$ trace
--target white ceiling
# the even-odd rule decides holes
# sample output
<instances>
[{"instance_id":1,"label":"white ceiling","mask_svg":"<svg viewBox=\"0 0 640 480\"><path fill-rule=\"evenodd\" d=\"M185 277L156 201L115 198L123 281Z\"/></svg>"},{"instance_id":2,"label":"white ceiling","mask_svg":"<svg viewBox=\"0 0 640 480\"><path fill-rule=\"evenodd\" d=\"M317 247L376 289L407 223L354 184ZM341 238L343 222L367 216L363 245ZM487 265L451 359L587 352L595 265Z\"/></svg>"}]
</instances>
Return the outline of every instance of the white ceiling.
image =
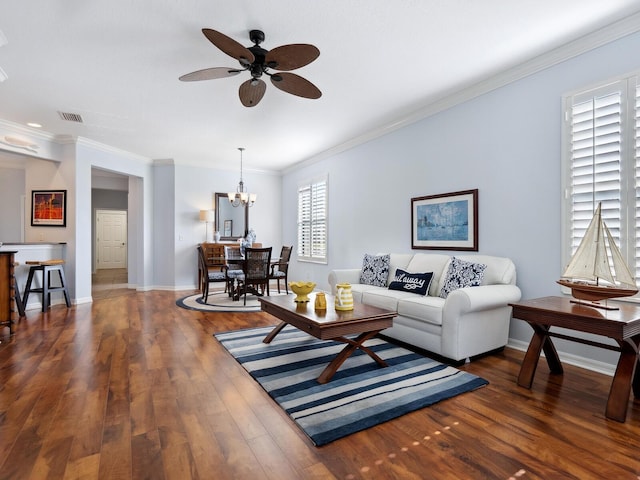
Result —
<instances>
[{"instance_id":1,"label":"white ceiling","mask_svg":"<svg viewBox=\"0 0 640 480\"><path fill-rule=\"evenodd\" d=\"M280 171L293 164L325 155L421 116L440 100L640 11L638 0L333 0L313 1L287 0L193 0L189 2L173 0L48 0L42 3L24 0L0 2L0 41L0 67L8 77L0 86L0 118L20 124L37 121L50 134L79 136L152 159L172 159L178 163L238 169L240 146L245 147L244 162L245 169ZM267 82L267 91L259 106L244 108L238 98L238 87L250 74L201 82L180 82L177 77L192 71L215 66L236 67L239 63L216 48L200 33L203 27L215 29L249 47L248 30L261 28L267 36L262 46L267 50L288 43L310 43L320 48L320 58L295 72L314 83L324 93L318 101L286 94ZM82 115L83 125L61 120L58 111Z\"/></svg>"}]
</instances>

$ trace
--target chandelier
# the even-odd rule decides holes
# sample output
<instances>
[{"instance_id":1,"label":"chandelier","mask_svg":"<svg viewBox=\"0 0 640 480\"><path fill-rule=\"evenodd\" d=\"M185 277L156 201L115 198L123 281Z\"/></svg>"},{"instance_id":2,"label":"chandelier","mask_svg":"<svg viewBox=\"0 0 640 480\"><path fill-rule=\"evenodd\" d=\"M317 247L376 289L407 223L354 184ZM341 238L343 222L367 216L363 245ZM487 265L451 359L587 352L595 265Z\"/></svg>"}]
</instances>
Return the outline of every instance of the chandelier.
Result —
<instances>
[{"instance_id":1,"label":"chandelier","mask_svg":"<svg viewBox=\"0 0 640 480\"><path fill-rule=\"evenodd\" d=\"M229 192L228 197L229 201L234 208L240 206L245 207L248 205L249 207L253 206L257 198L257 194L248 193L245 189L242 174L242 164L243 154L244 148L242 147L237 148L240 152L240 180L236 192Z\"/></svg>"}]
</instances>

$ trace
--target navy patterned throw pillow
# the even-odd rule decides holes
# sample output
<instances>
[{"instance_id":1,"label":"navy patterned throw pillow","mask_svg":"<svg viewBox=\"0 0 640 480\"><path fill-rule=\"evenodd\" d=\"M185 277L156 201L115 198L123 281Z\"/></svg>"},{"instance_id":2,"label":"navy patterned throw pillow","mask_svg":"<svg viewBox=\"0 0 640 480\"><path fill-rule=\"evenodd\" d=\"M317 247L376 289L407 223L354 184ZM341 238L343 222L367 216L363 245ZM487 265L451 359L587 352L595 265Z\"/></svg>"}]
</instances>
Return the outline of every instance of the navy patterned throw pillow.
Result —
<instances>
[{"instance_id":1,"label":"navy patterned throw pillow","mask_svg":"<svg viewBox=\"0 0 640 480\"><path fill-rule=\"evenodd\" d=\"M377 256L373 255L365 254L360 278L360 283L363 284L375 286L385 287L388 278L390 259L390 255L381 255Z\"/></svg>"},{"instance_id":2,"label":"navy patterned throw pillow","mask_svg":"<svg viewBox=\"0 0 640 480\"><path fill-rule=\"evenodd\" d=\"M396 269L395 275L388 288L391 290L396 290L405 291L423 296L427 294L433 277L433 272L421 273L410 273L400 269Z\"/></svg>"},{"instance_id":3,"label":"navy patterned throw pillow","mask_svg":"<svg viewBox=\"0 0 640 480\"><path fill-rule=\"evenodd\" d=\"M447 298L448 294L457 289L474 286L478 286L481 284L487 265L476 263L466 261L453 257L449 267L440 292L440 297Z\"/></svg>"}]
</instances>

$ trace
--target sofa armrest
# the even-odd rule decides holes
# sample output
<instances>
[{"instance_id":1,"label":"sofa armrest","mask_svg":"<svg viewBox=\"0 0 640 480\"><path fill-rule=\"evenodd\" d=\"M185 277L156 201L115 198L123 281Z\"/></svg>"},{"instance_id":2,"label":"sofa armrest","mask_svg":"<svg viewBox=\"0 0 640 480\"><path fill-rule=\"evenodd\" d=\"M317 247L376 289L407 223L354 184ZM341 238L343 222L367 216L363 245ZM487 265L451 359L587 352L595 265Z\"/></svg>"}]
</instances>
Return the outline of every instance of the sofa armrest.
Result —
<instances>
[{"instance_id":1,"label":"sofa armrest","mask_svg":"<svg viewBox=\"0 0 640 480\"><path fill-rule=\"evenodd\" d=\"M332 294L336 293L335 285L342 283L356 284L360 283L360 277L361 269L356 268L354 269L338 269L330 271L328 278L329 285L330 285Z\"/></svg>"},{"instance_id":2,"label":"sofa armrest","mask_svg":"<svg viewBox=\"0 0 640 480\"><path fill-rule=\"evenodd\" d=\"M457 318L469 312L488 310L496 308L504 307L511 303L519 301L521 297L521 290L515 285L485 285L487 286L468 287L455 290L449 294L445 302L443 310L443 322L445 318Z\"/></svg>"}]
</instances>

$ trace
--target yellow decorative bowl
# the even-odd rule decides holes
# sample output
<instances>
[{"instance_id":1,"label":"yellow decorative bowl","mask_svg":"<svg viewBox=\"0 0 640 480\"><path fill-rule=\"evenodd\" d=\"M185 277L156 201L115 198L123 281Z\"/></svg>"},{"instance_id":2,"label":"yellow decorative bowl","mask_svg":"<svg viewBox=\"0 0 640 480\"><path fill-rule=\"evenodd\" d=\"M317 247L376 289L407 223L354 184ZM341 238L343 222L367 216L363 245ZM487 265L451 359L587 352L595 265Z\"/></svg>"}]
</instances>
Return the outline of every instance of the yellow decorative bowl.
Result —
<instances>
[{"instance_id":1,"label":"yellow decorative bowl","mask_svg":"<svg viewBox=\"0 0 640 480\"><path fill-rule=\"evenodd\" d=\"M302 282L298 281L296 282L289 282L289 288L296 294L296 298L293 300L297 303L304 303L309 302L308 294L311 293L316 285L316 283L312 282Z\"/></svg>"}]
</instances>

